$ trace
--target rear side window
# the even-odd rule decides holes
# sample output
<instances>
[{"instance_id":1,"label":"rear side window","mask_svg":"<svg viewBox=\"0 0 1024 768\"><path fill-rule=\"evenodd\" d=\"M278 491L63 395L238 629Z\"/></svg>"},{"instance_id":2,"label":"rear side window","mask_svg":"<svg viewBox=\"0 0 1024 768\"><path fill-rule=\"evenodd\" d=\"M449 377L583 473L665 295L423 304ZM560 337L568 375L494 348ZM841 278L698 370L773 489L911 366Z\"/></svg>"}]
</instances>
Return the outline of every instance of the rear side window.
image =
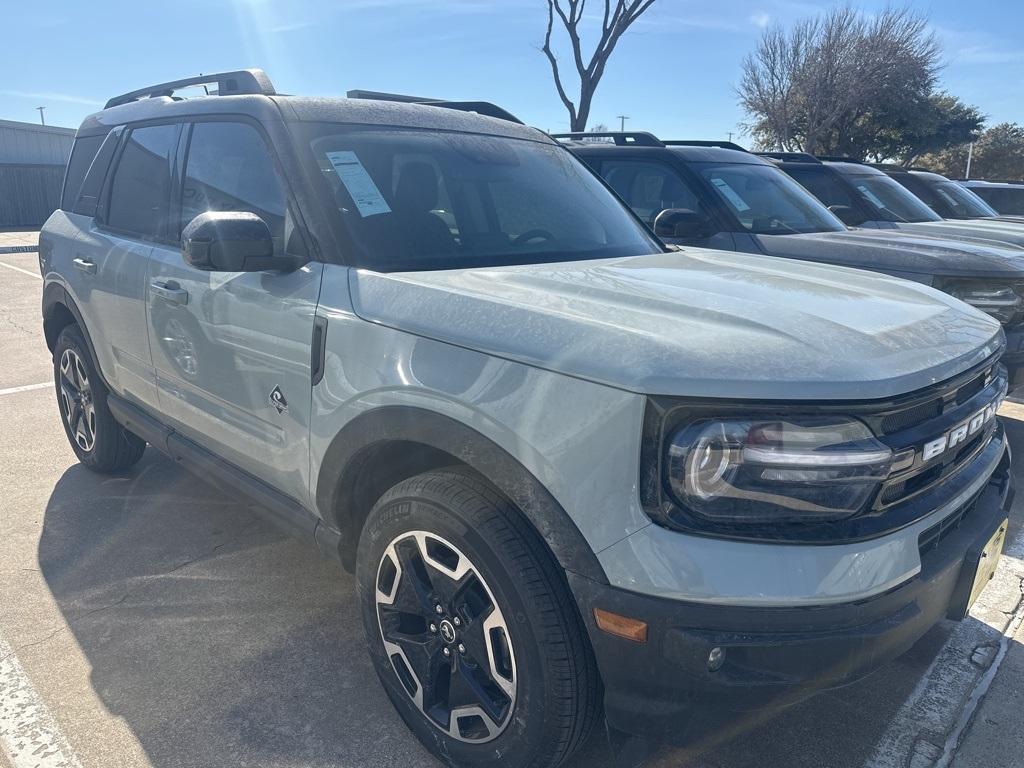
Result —
<instances>
[{"instance_id":1,"label":"rear side window","mask_svg":"<svg viewBox=\"0 0 1024 768\"><path fill-rule=\"evenodd\" d=\"M106 222L110 227L144 237L163 238L167 230L171 183L171 161L177 141L179 126L168 124L133 129L127 139L113 178Z\"/></svg>"},{"instance_id":2,"label":"rear side window","mask_svg":"<svg viewBox=\"0 0 1024 768\"><path fill-rule=\"evenodd\" d=\"M104 139L104 135L76 137L66 171L60 209L66 211L72 211L86 174Z\"/></svg>"},{"instance_id":3,"label":"rear side window","mask_svg":"<svg viewBox=\"0 0 1024 768\"><path fill-rule=\"evenodd\" d=\"M277 173L270 153L262 137L256 129L246 123L216 122L199 122L194 125L190 142L182 191L182 220L178 232L196 216L207 211L250 212L259 216L268 224L278 252L282 250L285 234L286 198L283 184Z\"/></svg>"}]
</instances>

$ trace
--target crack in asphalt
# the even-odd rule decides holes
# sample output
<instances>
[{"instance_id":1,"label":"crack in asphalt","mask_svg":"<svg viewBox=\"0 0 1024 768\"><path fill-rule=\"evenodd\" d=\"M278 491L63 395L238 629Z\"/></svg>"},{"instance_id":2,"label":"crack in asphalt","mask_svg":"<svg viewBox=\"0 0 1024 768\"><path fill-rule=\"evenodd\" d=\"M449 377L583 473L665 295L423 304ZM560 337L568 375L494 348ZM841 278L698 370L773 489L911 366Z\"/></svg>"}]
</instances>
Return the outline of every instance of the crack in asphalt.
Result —
<instances>
[{"instance_id":1,"label":"crack in asphalt","mask_svg":"<svg viewBox=\"0 0 1024 768\"><path fill-rule=\"evenodd\" d=\"M44 644L61 634L68 631L73 626L85 619L124 604L130 597L154 580L164 578L180 571L189 566L206 559L220 550L236 542L255 525L260 521L258 517L242 525L231 537L211 548L166 571L146 575L143 582L129 589L117 600L106 605L91 609L80 615L68 620L65 625L52 630L44 637L12 648L10 652L0 657L0 663L24 650ZM37 569L20 569L24 570L39 570Z\"/></svg>"}]
</instances>

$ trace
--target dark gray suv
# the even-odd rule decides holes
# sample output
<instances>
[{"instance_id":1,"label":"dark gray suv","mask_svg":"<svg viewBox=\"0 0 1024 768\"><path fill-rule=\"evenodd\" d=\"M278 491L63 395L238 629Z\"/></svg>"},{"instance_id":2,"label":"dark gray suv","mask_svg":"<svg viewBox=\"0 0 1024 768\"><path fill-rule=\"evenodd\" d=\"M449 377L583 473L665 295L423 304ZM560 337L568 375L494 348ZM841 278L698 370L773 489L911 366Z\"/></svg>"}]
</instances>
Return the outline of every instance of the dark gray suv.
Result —
<instances>
[{"instance_id":1,"label":"dark gray suv","mask_svg":"<svg viewBox=\"0 0 1024 768\"><path fill-rule=\"evenodd\" d=\"M648 133L614 133L556 134L577 156L586 161L663 241L673 244L755 253L873 270L935 286L987 312L1003 324L1008 344L1005 359L1013 385L1024 383L1024 252L998 243L950 240L919 232L888 229L850 229L834 213L770 161L728 142L660 140ZM886 183L906 192L874 169L867 168ZM852 207L837 205L838 213L852 214Z\"/></svg>"}]
</instances>

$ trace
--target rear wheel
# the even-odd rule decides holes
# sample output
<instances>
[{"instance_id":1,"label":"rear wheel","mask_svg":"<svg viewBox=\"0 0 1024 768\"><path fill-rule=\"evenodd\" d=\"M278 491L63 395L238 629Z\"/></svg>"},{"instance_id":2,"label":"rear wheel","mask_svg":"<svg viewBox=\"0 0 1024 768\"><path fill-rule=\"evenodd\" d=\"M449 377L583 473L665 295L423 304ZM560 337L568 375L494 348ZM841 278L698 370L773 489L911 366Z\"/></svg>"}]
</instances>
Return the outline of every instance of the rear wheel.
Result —
<instances>
[{"instance_id":1,"label":"rear wheel","mask_svg":"<svg viewBox=\"0 0 1024 768\"><path fill-rule=\"evenodd\" d=\"M114 418L107 405L107 390L97 373L81 331L76 325L69 325L60 332L54 351L54 375L57 398L66 434L80 462L90 469L100 472L113 472L129 468L141 458L146 446L145 441L121 427Z\"/></svg>"},{"instance_id":2,"label":"rear wheel","mask_svg":"<svg viewBox=\"0 0 1024 768\"><path fill-rule=\"evenodd\" d=\"M557 766L584 741L597 717L600 686L591 651L563 576L540 538L506 499L478 478L455 470L424 473L394 487L375 505L360 540L357 573L364 624L375 667L391 700L414 733L439 759L453 766L491 765L496 761L511 768Z\"/></svg>"}]
</instances>

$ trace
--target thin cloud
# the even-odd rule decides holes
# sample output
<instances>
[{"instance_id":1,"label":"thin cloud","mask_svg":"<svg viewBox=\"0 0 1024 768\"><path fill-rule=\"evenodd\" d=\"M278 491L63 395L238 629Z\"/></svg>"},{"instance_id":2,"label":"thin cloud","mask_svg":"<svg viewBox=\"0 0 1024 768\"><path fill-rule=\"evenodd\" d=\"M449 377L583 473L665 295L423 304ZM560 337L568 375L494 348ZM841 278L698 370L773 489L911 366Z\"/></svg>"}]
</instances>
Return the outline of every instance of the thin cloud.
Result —
<instances>
[{"instance_id":1,"label":"thin cloud","mask_svg":"<svg viewBox=\"0 0 1024 768\"><path fill-rule=\"evenodd\" d=\"M32 100L42 102L51 101L92 106L99 104L103 101L75 95L53 92L31 92L15 90L0 90L0 96L4 96Z\"/></svg>"},{"instance_id":2,"label":"thin cloud","mask_svg":"<svg viewBox=\"0 0 1024 768\"><path fill-rule=\"evenodd\" d=\"M771 21L771 18L769 14L763 11L759 11L752 14L749 18L750 23L761 29L765 29Z\"/></svg>"}]
</instances>

